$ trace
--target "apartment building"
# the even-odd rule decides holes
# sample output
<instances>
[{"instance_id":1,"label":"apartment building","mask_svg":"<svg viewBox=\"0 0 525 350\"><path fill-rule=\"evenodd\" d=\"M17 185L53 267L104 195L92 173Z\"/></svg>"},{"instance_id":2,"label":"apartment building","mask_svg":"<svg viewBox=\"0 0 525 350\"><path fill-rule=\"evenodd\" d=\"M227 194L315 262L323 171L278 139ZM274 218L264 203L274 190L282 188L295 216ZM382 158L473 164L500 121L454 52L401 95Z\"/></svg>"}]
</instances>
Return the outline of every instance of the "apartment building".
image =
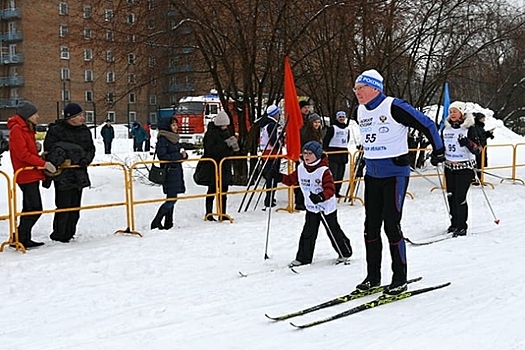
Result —
<instances>
[{"instance_id":1,"label":"apartment building","mask_svg":"<svg viewBox=\"0 0 525 350\"><path fill-rule=\"evenodd\" d=\"M16 105L22 100L30 100L37 106L43 123L48 123L60 117L63 107L70 102L80 103L86 112L86 123L99 124L108 118L117 123L131 123L134 119L144 123L149 120L155 123L157 109L176 104L180 97L191 94L195 90L189 77L192 71L190 51L171 47L173 39L169 29L176 20L172 2L165 0L97 0L86 1L72 0L58 1L0 0L0 120L5 120L15 113Z\"/></svg>"}]
</instances>

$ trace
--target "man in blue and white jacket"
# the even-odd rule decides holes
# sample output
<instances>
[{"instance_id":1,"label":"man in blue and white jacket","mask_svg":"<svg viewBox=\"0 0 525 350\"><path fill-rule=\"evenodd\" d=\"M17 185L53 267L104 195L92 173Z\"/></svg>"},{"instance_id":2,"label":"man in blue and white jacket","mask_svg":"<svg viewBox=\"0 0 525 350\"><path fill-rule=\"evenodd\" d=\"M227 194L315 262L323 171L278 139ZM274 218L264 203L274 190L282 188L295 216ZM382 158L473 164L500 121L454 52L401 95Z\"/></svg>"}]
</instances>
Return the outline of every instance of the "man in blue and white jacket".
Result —
<instances>
[{"instance_id":1,"label":"man in blue and white jacket","mask_svg":"<svg viewBox=\"0 0 525 350\"><path fill-rule=\"evenodd\" d=\"M393 276L390 286L385 289L384 293L390 295L400 294L407 289L407 266L405 242L400 225L404 200L409 181L410 171L407 135L409 126L419 130L430 140L433 148L431 163L437 165L445 160L443 143L435 124L432 120L401 99L386 96L383 92L383 77L375 70L366 70L356 80L354 89L359 105L357 109L357 119L360 129L366 167L365 184L365 218L364 231L367 265L367 278L355 288L366 291L381 284L381 267L382 245L380 233L383 222L388 239L392 263Z\"/></svg>"}]
</instances>

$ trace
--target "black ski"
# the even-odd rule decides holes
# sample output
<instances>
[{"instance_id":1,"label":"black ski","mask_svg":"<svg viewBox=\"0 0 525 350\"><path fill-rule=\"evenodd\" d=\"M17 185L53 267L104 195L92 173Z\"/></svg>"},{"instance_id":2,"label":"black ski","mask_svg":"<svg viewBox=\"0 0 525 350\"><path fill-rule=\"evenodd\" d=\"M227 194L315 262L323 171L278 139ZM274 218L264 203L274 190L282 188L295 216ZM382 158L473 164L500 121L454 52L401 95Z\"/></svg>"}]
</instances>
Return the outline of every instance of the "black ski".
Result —
<instances>
[{"instance_id":1,"label":"black ski","mask_svg":"<svg viewBox=\"0 0 525 350\"><path fill-rule=\"evenodd\" d=\"M425 241L413 241L407 237L404 238L406 242L407 242L412 245L417 246L421 246L433 244L439 242L450 239L454 237L452 233L448 233L443 235L435 236L430 238Z\"/></svg>"},{"instance_id":2,"label":"black ski","mask_svg":"<svg viewBox=\"0 0 525 350\"><path fill-rule=\"evenodd\" d=\"M383 290L389 285L383 285L367 291L363 291L355 290L348 294L341 296L335 298L308 308L294 312L275 317L270 316L266 313L265 316L270 319L275 321L279 321L302 315L325 308L344 303L370 295L383 292ZM420 281L423 277L419 277L412 279L408 280L407 283L412 283Z\"/></svg>"},{"instance_id":3,"label":"black ski","mask_svg":"<svg viewBox=\"0 0 525 350\"><path fill-rule=\"evenodd\" d=\"M395 296L389 296L383 295L372 301L368 302L362 304L337 314L331 316L326 318L299 325L298 324L290 323L293 326L300 329L306 328L314 326L328 322L351 315L373 308L393 302L405 299L416 295L421 294L432 291L449 286L452 283L448 282L443 284L442 284L420 289L409 291L407 291Z\"/></svg>"}]
</instances>

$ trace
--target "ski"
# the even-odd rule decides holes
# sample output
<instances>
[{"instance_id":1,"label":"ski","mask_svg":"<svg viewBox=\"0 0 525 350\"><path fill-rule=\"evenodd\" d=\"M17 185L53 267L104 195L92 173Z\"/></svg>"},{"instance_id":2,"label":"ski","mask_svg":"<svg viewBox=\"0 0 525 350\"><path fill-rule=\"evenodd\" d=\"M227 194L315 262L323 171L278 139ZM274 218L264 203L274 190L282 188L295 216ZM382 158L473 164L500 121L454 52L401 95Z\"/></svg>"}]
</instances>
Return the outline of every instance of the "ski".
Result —
<instances>
[{"instance_id":1,"label":"ski","mask_svg":"<svg viewBox=\"0 0 525 350\"><path fill-rule=\"evenodd\" d=\"M341 296L335 298L308 308L279 316L273 317L265 314L266 317L274 321L279 321L284 320L316 311L325 308L344 303L370 295L383 292L383 290L389 285L383 285L367 291L363 291L355 290L348 294ZM419 277L412 279L408 280L407 283L412 283L420 281L423 277Z\"/></svg>"},{"instance_id":2,"label":"ski","mask_svg":"<svg viewBox=\"0 0 525 350\"><path fill-rule=\"evenodd\" d=\"M425 293L446 287L452 283L448 282L447 283L419 289L410 291L407 291L395 296L389 296L383 295L372 301L368 302L362 304L342 312L323 319L318 320L303 324L299 324L289 323L294 327L300 329L307 328L328 322L351 315L373 308L390 303L408 298L413 296Z\"/></svg>"},{"instance_id":3,"label":"ski","mask_svg":"<svg viewBox=\"0 0 525 350\"><path fill-rule=\"evenodd\" d=\"M289 269L291 271L296 274L298 274L299 273L292 269L287 265L288 266L282 266L273 268L266 270L262 270L249 273L241 272L243 271L238 271L238 273L240 276L241 277L247 277L255 275L257 275L265 273L271 273L275 272L279 270Z\"/></svg>"},{"instance_id":4,"label":"ski","mask_svg":"<svg viewBox=\"0 0 525 350\"><path fill-rule=\"evenodd\" d=\"M439 242L450 239L455 237L450 232L446 234L432 237L425 241L417 242L419 241L413 241L407 237L404 238L406 242L407 242L412 245L417 246L421 246L433 244Z\"/></svg>"}]
</instances>

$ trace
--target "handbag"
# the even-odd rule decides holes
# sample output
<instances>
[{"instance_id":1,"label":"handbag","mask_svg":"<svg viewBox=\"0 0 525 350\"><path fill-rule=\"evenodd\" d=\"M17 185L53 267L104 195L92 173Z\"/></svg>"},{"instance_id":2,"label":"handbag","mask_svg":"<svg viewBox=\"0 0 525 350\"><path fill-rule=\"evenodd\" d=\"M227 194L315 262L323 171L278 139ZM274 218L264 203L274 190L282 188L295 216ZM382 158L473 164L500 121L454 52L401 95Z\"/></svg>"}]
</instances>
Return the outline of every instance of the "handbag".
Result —
<instances>
[{"instance_id":1,"label":"handbag","mask_svg":"<svg viewBox=\"0 0 525 350\"><path fill-rule=\"evenodd\" d=\"M153 183L161 185L165 182L168 170L168 169L163 167L157 166L154 164L152 164L150 169L149 170L148 179ZM155 159L156 153L156 151L155 151L153 159Z\"/></svg>"},{"instance_id":2,"label":"handbag","mask_svg":"<svg viewBox=\"0 0 525 350\"><path fill-rule=\"evenodd\" d=\"M195 171L193 175L194 182L198 185L204 186L208 186L211 182L209 170L209 166L212 163L203 161L199 161L197 164Z\"/></svg>"}]
</instances>

